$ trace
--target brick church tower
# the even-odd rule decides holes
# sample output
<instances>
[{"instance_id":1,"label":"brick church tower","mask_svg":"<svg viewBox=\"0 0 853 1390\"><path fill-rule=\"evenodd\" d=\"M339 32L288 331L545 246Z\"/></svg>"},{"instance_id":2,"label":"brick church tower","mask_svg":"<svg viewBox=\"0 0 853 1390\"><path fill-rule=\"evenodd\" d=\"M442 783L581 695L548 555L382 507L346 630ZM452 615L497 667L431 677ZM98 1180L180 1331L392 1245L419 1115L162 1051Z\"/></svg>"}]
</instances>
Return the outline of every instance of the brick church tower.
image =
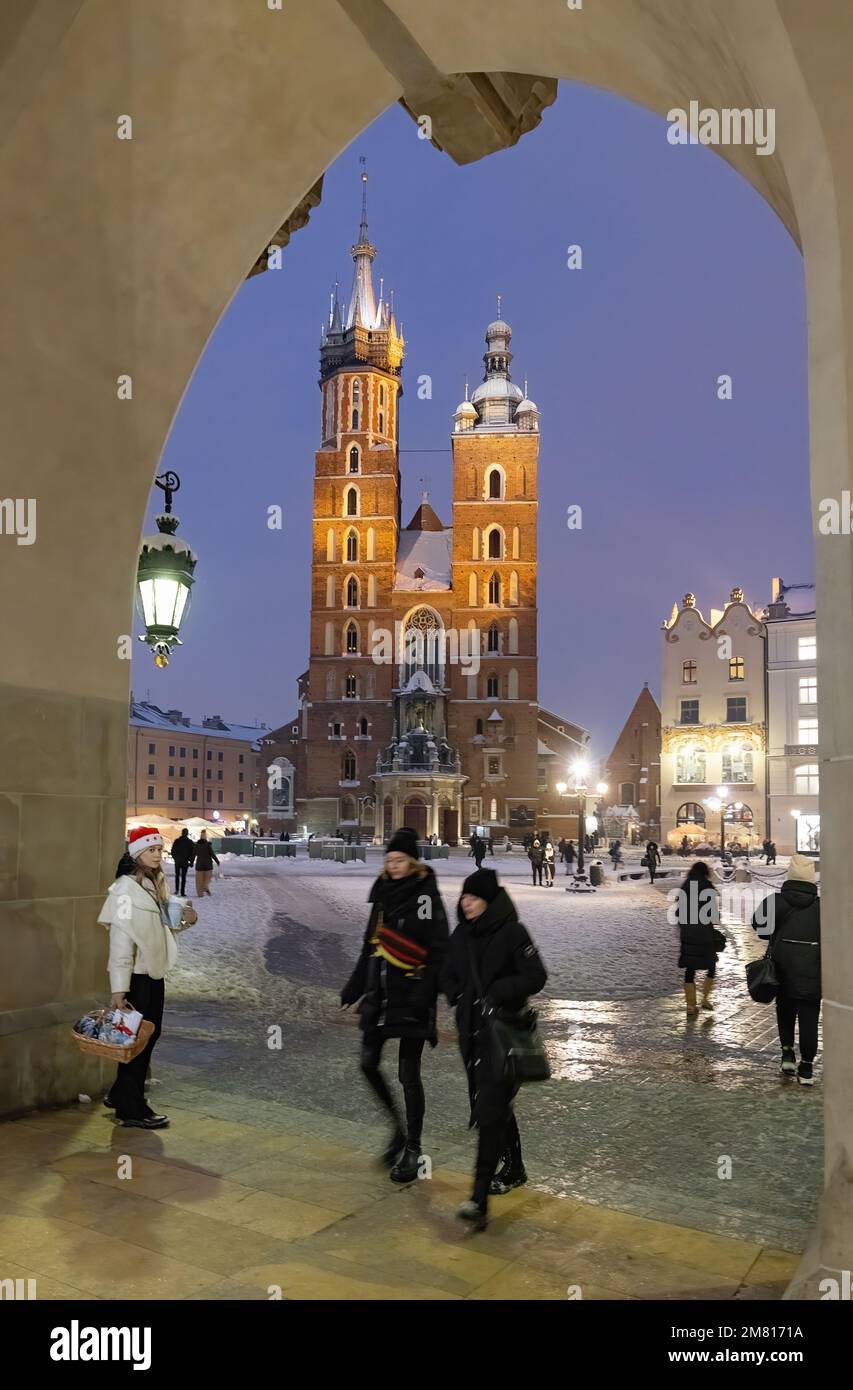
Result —
<instances>
[{"instance_id":1,"label":"brick church tower","mask_svg":"<svg viewBox=\"0 0 853 1390\"><path fill-rule=\"evenodd\" d=\"M376 299L371 272L376 250L368 238L366 203L367 174L362 172L362 216L358 240L352 248L354 271L351 295L345 308L334 294L320 350L321 442L315 469L308 701L303 704L302 816L316 834L334 834L346 828L373 831L374 791L371 780L377 749L392 737L392 666L375 664L371 658L374 628L392 629L391 603L400 516L400 485L398 455L398 416L404 341L382 292Z\"/></svg>"}]
</instances>

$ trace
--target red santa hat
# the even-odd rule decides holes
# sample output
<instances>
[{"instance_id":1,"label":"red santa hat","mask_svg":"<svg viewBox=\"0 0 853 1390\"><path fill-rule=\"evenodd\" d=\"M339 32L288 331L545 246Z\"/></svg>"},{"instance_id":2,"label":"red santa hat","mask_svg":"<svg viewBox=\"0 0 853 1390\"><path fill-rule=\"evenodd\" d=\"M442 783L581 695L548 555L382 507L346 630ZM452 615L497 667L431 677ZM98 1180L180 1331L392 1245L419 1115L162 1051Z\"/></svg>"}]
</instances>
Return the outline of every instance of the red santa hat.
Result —
<instances>
[{"instance_id":1,"label":"red santa hat","mask_svg":"<svg viewBox=\"0 0 853 1390\"><path fill-rule=\"evenodd\" d=\"M135 861L145 850L156 847L163 847L164 841L159 831L152 827L138 827L130 831L128 843L128 852Z\"/></svg>"}]
</instances>

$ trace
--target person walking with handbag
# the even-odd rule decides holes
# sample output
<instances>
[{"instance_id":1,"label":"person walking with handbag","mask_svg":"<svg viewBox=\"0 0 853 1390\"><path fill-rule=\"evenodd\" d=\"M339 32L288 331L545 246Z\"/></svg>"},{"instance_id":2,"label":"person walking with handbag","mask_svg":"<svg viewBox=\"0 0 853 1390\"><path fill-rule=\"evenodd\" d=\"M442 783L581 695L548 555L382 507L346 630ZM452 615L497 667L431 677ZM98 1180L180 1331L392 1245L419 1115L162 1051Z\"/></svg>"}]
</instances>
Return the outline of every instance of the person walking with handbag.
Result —
<instances>
[{"instance_id":1,"label":"person walking with handbag","mask_svg":"<svg viewBox=\"0 0 853 1390\"><path fill-rule=\"evenodd\" d=\"M134 871L117 878L110 888L98 920L110 930L109 974L112 992L111 1007L124 1010L135 1009L156 1026L146 1047L129 1062L118 1063L116 1078L104 1102L125 1126L151 1129L167 1127L169 1118L154 1113L144 1097L144 1085L153 1050L161 1033L164 1003L164 978L177 959L177 946L173 935L198 921L194 908L170 894L161 865L164 841L156 828L140 827L130 832L128 853L134 862Z\"/></svg>"},{"instance_id":2,"label":"person walking with handbag","mask_svg":"<svg viewBox=\"0 0 853 1390\"><path fill-rule=\"evenodd\" d=\"M506 1080L490 1036L490 1020L497 1012L518 1013L526 1008L529 997L543 989L548 975L535 946L494 870L482 869L466 877L457 909L458 924L451 937L441 988L455 1010L460 1050L467 1074L472 1124L478 1127L478 1144L471 1198L460 1206L456 1215L479 1230L487 1224L488 1196L503 1194L527 1182L522 1156L520 1136L512 1105L518 1086Z\"/></svg>"},{"instance_id":3,"label":"person walking with handbag","mask_svg":"<svg viewBox=\"0 0 853 1390\"><path fill-rule=\"evenodd\" d=\"M361 1068L363 1076L393 1123L392 1137L381 1157L394 1182L409 1183L418 1177L425 1103L421 1074L421 1060L425 1041L437 1046L436 1010L440 976L449 935L446 915L432 867L421 862L416 831L404 826L392 835L386 848L384 869L369 893L371 909L359 959L340 996L344 1009L358 1001L362 1039ZM398 1077L404 1091L405 1126L379 1065L385 1041L399 1038Z\"/></svg>"},{"instance_id":4,"label":"person walking with handbag","mask_svg":"<svg viewBox=\"0 0 853 1390\"><path fill-rule=\"evenodd\" d=\"M791 857L787 877L779 892L761 904L752 919L753 929L765 940L769 935L768 952L774 965L778 984L776 995L777 1025L782 1052L781 1071L784 1076L796 1076L800 1085L814 1085L814 1062L818 1045L818 1029L822 992L821 976L820 909L814 861L796 852ZM799 1030L800 1063L796 1061L795 1032Z\"/></svg>"},{"instance_id":5,"label":"person walking with handbag","mask_svg":"<svg viewBox=\"0 0 853 1390\"><path fill-rule=\"evenodd\" d=\"M200 900L204 895L211 896L209 888L214 863L218 866L219 860L207 838L206 830L202 830L198 841L195 845L195 855L194 859L195 871L196 897Z\"/></svg>"},{"instance_id":6,"label":"person walking with handbag","mask_svg":"<svg viewBox=\"0 0 853 1390\"><path fill-rule=\"evenodd\" d=\"M657 843L653 841L647 841L646 850L641 863L649 869L650 883L654 883L655 877L657 870L661 865L661 858Z\"/></svg>"},{"instance_id":7,"label":"person walking with handbag","mask_svg":"<svg viewBox=\"0 0 853 1390\"><path fill-rule=\"evenodd\" d=\"M719 931L720 915L719 895L712 881L708 865L703 861L698 861L692 865L678 892L676 907L676 920L680 930L680 952L677 966L684 971L684 992L688 1017L698 1013L695 977L697 970L705 971L705 976L701 1005L704 1010L714 1010L711 998L714 986L719 938L725 939Z\"/></svg>"}]
</instances>

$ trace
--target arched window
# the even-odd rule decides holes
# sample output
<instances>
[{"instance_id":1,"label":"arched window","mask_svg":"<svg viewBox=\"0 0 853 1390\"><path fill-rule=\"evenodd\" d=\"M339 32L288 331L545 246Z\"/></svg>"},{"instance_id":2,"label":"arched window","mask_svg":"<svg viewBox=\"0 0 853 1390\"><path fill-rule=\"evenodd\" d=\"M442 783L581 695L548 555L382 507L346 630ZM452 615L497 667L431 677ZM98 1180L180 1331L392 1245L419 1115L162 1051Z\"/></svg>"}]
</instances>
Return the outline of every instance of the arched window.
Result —
<instances>
[{"instance_id":1,"label":"arched window","mask_svg":"<svg viewBox=\"0 0 853 1390\"><path fill-rule=\"evenodd\" d=\"M707 782L706 763L706 750L696 745L683 746L678 750L676 760L676 783L686 783L703 784Z\"/></svg>"},{"instance_id":2,"label":"arched window","mask_svg":"<svg viewBox=\"0 0 853 1390\"><path fill-rule=\"evenodd\" d=\"M369 562L375 560L375 529L371 527L367 529L366 542L366 557Z\"/></svg>"},{"instance_id":3,"label":"arched window","mask_svg":"<svg viewBox=\"0 0 853 1390\"><path fill-rule=\"evenodd\" d=\"M334 529L330 528L327 530L326 549L326 556L327 562L334 562L335 558L335 534Z\"/></svg>"},{"instance_id":4,"label":"arched window","mask_svg":"<svg viewBox=\"0 0 853 1390\"><path fill-rule=\"evenodd\" d=\"M368 719L362 715L359 726L361 736L364 737L368 736Z\"/></svg>"},{"instance_id":5,"label":"arched window","mask_svg":"<svg viewBox=\"0 0 853 1390\"><path fill-rule=\"evenodd\" d=\"M431 609L421 608L414 611L406 621L404 638L403 667L401 674L401 683L406 686L416 671L422 670L436 688L443 685L444 632L439 620Z\"/></svg>"},{"instance_id":6,"label":"arched window","mask_svg":"<svg viewBox=\"0 0 853 1390\"><path fill-rule=\"evenodd\" d=\"M733 744L725 747L722 752L721 763L722 779L723 783L752 783L754 779L753 770L753 752L750 744Z\"/></svg>"},{"instance_id":7,"label":"arched window","mask_svg":"<svg viewBox=\"0 0 853 1390\"><path fill-rule=\"evenodd\" d=\"M356 654L358 651L358 631L355 623L350 623L346 625L345 634L345 652L348 654Z\"/></svg>"},{"instance_id":8,"label":"arched window","mask_svg":"<svg viewBox=\"0 0 853 1390\"><path fill-rule=\"evenodd\" d=\"M355 674L346 674L345 681L344 698L353 699L357 697L357 680Z\"/></svg>"},{"instance_id":9,"label":"arched window","mask_svg":"<svg viewBox=\"0 0 853 1390\"><path fill-rule=\"evenodd\" d=\"M350 796L342 797L341 804L341 822L346 823L355 822L357 818L356 805L354 798Z\"/></svg>"},{"instance_id":10,"label":"arched window","mask_svg":"<svg viewBox=\"0 0 853 1390\"><path fill-rule=\"evenodd\" d=\"M512 571L510 575L510 587L509 600L510 604L517 605L519 601L518 582L518 572Z\"/></svg>"},{"instance_id":11,"label":"arched window","mask_svg":"<svg viewBox=\"0 0 853 1390\"><path fill-rule=\"evenodd\" d=\"M354 379L352 387L352 430L359 430L359 419L361 396L360 382Z\"/></svg>"},{"instance_id":12,"label":"arched window","mask_svg":"<svg viewBox=\"0 0 853 1390\"><path fill-rule=\"evenodd\" d=\"M499 698L499 677L493 673L487 677L487 685L486 694L488 698Z\"/></svg>"},{"instance_id":13,"label":"arched window","mask_svg":"<svg viewBox=\"0 0 853 1390\"><path fill-rule=\"evenodd\" d=\"M358 474L360 471L360 452L357 445L352 445L349 451L349 472L352 474Z\"/></svg>"},{"instance_id":14,"label":"arched window","mask_svg":"<svg viewBox=\"0 0 853 1390\"><path fill-rule=\"evenodd\" d=\"M384 413L381 409L378 414L378 429L379 433L384 433L385 428L384 423Z\"/></svg>"},{"instance_id":15,"label":"arched window","mask_svg":"<svg viewBox=\"0 0 853 1390\"><path fill-rule=\"evenodd\" d=\"M479 717L476 721L475 731L477 735L483 735L484 727L483 719Z\"/></svg>"},{"instance_id":16,"label":"arched window","mask_svg":"<svg viewBox=\"0 0 853 1390\"><path fill-rule=\"evenodd\" d=\"M819 765L815 764L797 766L795 770L795 793L801 795L817 795L819 791Z\"/></svg>"},{"instance_id":17,"label":"arched window","mask_svg":"<svg viewBox=\"0 0 853 1390\"><path fill-rule=\"evenodd\" d=\"M500 649L500 637L499 630L496 624L492 623L487 632L487 645L486 650L490 653L498 653Z\"/></svg>"},{"instance_id":18,"label":"arched window","mask_svg":"<svg viewBox=\"0 0 853 1390\"><path fill-rule=\"evenodd\" d=\"M706 823L705 809L698 803L684 803L678 809L676 816L676 826L694 824L698 826L704 826Z\"/></svg>"},{"instance_id":19,"label":"arched window","mask_svg":"<svg viewBox=\"0 0 853 1390\"><path fill-rule=\"evenodd\" d=\"M354 530L347 533L346 542L346 560L351 563L358 561L358 535Z\"/></svg>"},{"instance_id":20,"label":"arched window","mask_svg":"<svg viewBox=\"0 0 853 1390\"><path fill-rule=\"evenodd\" d=\"M385 388L384 384L380 383L379 388L379 405L384 407L385 403Z\"/></svg>"},{"instance_id":21,"label":"arched window","mask_svg":"<svg viewBox=\"0 0 853 1390\"><path fill-rule=\"evenodd\" d=\"M488 474L488 494L489 498L500 499L503 495L502 477L499 469L493 467Z\"/></svg>"},{"instance_id":22,"label":"arched window","mask_svg":"<svg viewBox=\"0 0 853 1390\"><path fill-rule=\"evenodd\" d=\"M352 608L357 608L359 605L359 586L357 578L351 575L347 582L346 591L346 606Z\"/></svg>"},{"instance_id":23,"label":"arched window","mask_svg":"<svg viewBox=\"0 0 853 1390\"><path fill-rule=\"evenodd\" d=\"M633 782L625 782L620 784L619 789L619 805L626 806L635 806L635 787Z\"/></svg>"},{"instance_id":24,"label":"arched window","mask_svg":"<svg viewBox=\"0 0 853 1390\"><path fill-rule=\"evenodd\" d=\"M726 824L737 825L745 827L751 827L753 823L753 814L750 807L743 803L731 803L726 807L724 819Z\"/></svg>"},{"instance_id":25,"label":"arched window","mask_svg":"<svg viewBox=\"0 0 853 1390\"><path fill-rule=\"evenodd\" d=\"M509 622L509 640L508 644L509 650L509 654L518 654L518 622L515 618L511 618Z\"/></svg>"},{"instance_id":26,"label":"arched window","mask_svg":"<svg viewBox=\"0 0 853 1390\"><path fill-rule=\"evenodd\" d=\"M501 601L501 582L500 577L496 572L491 575L489 580L488 591L488 602L492 605L500 605Z\"/></svg>"},{"instance_id":27,"label":"arched window","mask_svg":"<svg viewBox=\"0 0 853 1390\"><path fill-rule=\"evenodd\" d=\"M345 515L350 516L358 516L358 493L356 488L352 487L346 490L345 497Z\"/></svg>"},{"instance_id":28,"label":"arched window","mask_svg":"<svg viewBox=\"0 0 853 1390\"><path fill-rule=\"evenodd\" d=\"M503 538L499 529L495 527L488 532L488 553L487 558L492 558L501 559L503 556Z\"/></svg>"},{"instance_id":29,"label":"arched window","mask_svg":"<svg viewBox=\"0 0 853 1390\"><path fill-rule=\"evenodd\" d=\"M357 767L355 755L351 750L347 750L343 755L342 764L342 780L347 781L353 781L357 780Z\"/></svg>"}]
</instances>

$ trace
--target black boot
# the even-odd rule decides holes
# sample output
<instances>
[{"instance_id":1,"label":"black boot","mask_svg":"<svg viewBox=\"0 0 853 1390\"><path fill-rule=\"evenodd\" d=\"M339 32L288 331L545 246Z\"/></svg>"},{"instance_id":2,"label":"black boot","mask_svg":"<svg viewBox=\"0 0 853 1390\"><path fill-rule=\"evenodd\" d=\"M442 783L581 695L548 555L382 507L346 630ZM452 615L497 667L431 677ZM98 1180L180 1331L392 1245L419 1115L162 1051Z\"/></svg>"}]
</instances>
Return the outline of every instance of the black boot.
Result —
<instances>
[{"instance_id":1,"label":"black boot","mask_svg":"<svg viewBox=\"0 0 853 1390\"><path fill-rule=\"evenodd\" d=\"M389 1168L396 1163L406 1143L406 1137L401 1128L397 1127L388 1145L381 1155L380 1160L382 1165Z\"/></svg>"},{"instance_id":2,"label":"black boot","mask_svg":"<svg viewBox=\"0 0 853 1390\"><path fill-rule=\"evenodd\" d=\"M418 1178L421 1155L420 1146L420 1140L409 1138L406 1142L402 1155L399 1160L391 1170L390 1175L391 1180L401 1184L411 1183Z\"/></svg>"}]
</instances>

